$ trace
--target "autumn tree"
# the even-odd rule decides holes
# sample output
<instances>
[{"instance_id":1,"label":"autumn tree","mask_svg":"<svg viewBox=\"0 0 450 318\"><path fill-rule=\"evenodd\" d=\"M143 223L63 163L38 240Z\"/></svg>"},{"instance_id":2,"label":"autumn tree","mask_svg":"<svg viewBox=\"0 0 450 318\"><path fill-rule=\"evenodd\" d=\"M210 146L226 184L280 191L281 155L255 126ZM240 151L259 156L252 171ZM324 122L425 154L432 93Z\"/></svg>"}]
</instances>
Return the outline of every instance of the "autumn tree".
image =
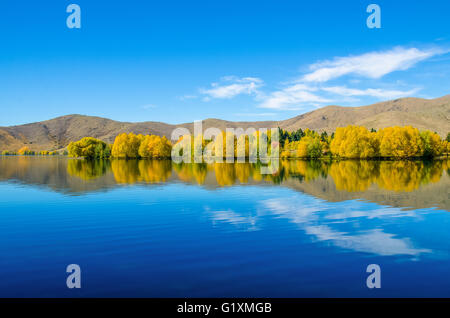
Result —
<instances>
[{"instance_id":1,"label":"autumn tree","mask_svg":"<svg viewBox=\"0 0 450 318\"><path fill-rule=\"evenodd\" d=\"M301 139L298 143L297 152L297 156L301 158L318 158L322 156L322 142L321 144L320 136L316 135L318 136L306 136Z\"/></svg>"},{"instance_id":2,"label":"autumn tree","mask_svg":"<svg viewBox=\"0 0 450 318\"><path fill-rule=\"evenodd\" d=\"M71 142L68 146L68 152L69 156L74 157L82 157L91 159L96 158L106 158L110 157L111 153L111 147L106 143L98 139L91 137L85 137L80 140L76 142Z\"/></svg>"},{"instance_id":3,"label":"autumn tree","mask_svg":"<svg viewBox=\"0 0 450 318\"><path fill-rule=\"evenodd\" d=\"M23 147L18 150L18 154L21 155L33 155L34 153L35 152L31 151L29 147L25 146Z\"/></svg>"},{"instance_id":4,"label":"autumn tree","mask_svg":"<svg viewBox=\"0 0 450 318\"><path fill-rule=\"evenodd\" d=\"M350 126L337 128L335 135L331 142L330 147L331 152L335 155L346 158L370 158L379 156L379 141L375 132L371 132L364 127L360 126L354 126Z\"/></svg>"},{"instance_id":5,"label":"autumn tree","mask_svg":"<svg viewBox=\"0 0 450 318\"><path fill-rule=\"evenodd\" d=\"M423 143L418 129L410 126L402 127L395 126L382 129L379 131L380 147L380 152L382 157L402 158L415 157L421 157L424 152Z\"/></svg>"},{"instance_id":6,"label":"autumn tree","mask_svg":"<svg viewBox=\"0 0 450 318\"><path fill-rule=\"evenodd\" d=\"M136 135L133 133L125 134L127 133L123 133L118 135L115 139L112 149L111 156L118 158L139 158L139 150L141 143L144 139L144 135Z\"/></svg>"},{"instance_id":7,"label":"autumn tree","mask_svg":"<svg viewBox=\"0 0 450 318\"><path fill-rule=\"evenodd\" d=\"M445 140L443 143L443 150L447 155L447 157L450 153L450 142L449 142Z\"/></svg>"},{"instance_id":8,"label":"autumn tree","mask_svg":"<svg viewBox=\"0 0 450 318\"><path fill-rule=\"evenodd\" d=\"M429 158L436 157L440 155L444 152L445 148L444 149L445 145L444 143L441 139L439 135L433 132L429 131L424 131L420 133L420 137L422 141L423 153L422 155Z\"/></svg>"},{"instance_id":9,"label":"autumn tree","mask_svg":"<svg viewBox=\"0 0 450 318\"><path fill-rule=\"evenodd\" d=\"M171 154L171 148L172 146L169 140L164 136L162 137L154 135L146 135L143 139L140 145L138 152L139 156L143 158L153 158L157 159L170 158Z\"/></svg>"}]
</instances>

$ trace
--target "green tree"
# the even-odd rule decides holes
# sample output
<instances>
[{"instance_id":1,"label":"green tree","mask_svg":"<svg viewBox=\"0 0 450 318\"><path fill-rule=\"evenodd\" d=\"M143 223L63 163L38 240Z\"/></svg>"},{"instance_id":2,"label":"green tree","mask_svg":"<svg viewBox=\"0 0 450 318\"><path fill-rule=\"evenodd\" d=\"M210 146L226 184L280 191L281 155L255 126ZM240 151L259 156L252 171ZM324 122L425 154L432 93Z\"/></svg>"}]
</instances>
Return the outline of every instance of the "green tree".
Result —
<instances>
[{"instance_id":1,"label":"green tree","mask_svg":"<svg viewBox=\"0 0 450 318\"><path fill-rule=\"evenodd\" d=\"M69 156L74 157L82 157L91 159L96 158L106 158L110 157L111 153L111 147L106 143L102 141L92 137L85 137L80 140L76 142L71 142L68 146L68 152Z\"/></svg>"}]
</instances>

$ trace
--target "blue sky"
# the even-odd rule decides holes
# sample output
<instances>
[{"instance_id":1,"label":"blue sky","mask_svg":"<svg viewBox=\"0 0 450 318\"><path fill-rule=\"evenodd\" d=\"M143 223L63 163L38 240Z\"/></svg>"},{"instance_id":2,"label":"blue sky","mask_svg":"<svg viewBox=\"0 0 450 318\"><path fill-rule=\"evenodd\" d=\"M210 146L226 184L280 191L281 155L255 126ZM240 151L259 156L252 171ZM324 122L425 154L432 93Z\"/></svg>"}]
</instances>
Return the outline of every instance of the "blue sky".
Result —
<instances>
[{"instance_id":1,"label":"blue sky","mask_svg":"<svg viewBox=\"0 0 450 318\"><path fill-rule=\"evenodd\" d=\"M100 116L123 121L159 121L178 123L213 117L241 121L285 119L330 104L357 106L405 96L432 98L450 94L450 4L449 0L409 1L279 1L143 1L131 0L125 1L57 1L2 2L0 13L0 106L2 110L0 126L38 121L73 113ZM66 8L71 2L81 6L81 29L69 29L66 25ZM381 29L368 29L366 8L372 2L381 7Z\"/></svg>"}]
</instances>

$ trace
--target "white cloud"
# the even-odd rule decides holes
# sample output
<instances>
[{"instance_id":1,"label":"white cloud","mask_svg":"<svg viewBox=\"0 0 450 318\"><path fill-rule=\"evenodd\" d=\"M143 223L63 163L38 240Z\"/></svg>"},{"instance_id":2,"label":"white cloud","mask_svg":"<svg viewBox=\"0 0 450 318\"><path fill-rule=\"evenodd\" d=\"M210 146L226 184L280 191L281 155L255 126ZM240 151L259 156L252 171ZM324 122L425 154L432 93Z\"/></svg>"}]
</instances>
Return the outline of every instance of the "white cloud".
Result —
<instances>
[{"instance_id":1,"label":"white cloud","mask_svg":"<svg viewBox=\"0 0 450 318\"><path fill-rule=\"evenodd\" d=\"M337 57L332 60L328 60L310 65L311 73L304 75L300 80L304 82L324 82L349 74L353 74L374 79L380 78L389 73L400 70L406 70L413 66L419 62L444 52L438 49L422 50L415 48L409 48L397 47L389 51L373 52L355 56L341 57Z\"/></svg>"},{"instance_id":2,"label":"white cloud","mask_svg":"<svg viewBox=\"0 0 450 318\"><path fill-rule=\"evenodd\" d=\"M206 95L204 99L206 102L212 98L221 99L229 99L241 94L251 95L255 95L259 93L258 89L263 85L263 81L259 78L251 77L238 78L233 76L222 77L221 82L227 82L222 84L218 83L214 83L210 85L213 86L209 89L201 89L200 93Z\"/></svg>"},{"instance_id":3,"label":"white cloud","mask_svg":"<svg viewBox=\"0 0 450 318\"><path fill-rule=\"evenodd\" d=\"M331 102L331 100L321 97L316 94L311 93L317 91L317 88L312 87L302 84L295 84L297 85L290 86L279 91L276 91L267 96L263 98L263 102L258 106L262 108L277 109L287 109L291 110L296 109L303 104L308 103L310 104L325 103Z\"/></svg>"},{"instance_id":4,"label":"white cloud","mask_svg":"<svg viewBox=\"0 0 450 318\"><path fill-rule=\"evenodd\" d=\"M359 88L365 84L364 79L369 79L372 86L374 81L390 73L409 69L421 61L427 60L434 56L445 54L450 51L437 48L427 49L396 47L389 50L368 52L364 54L338 57L309 65L309 72L301 76L293 82L283 84L282 88L265 94L260 88L265 84L260 78L252 77L242 77L230 76L222 77L218 83L212 83L210 88L200 90L200 94L203 95L203 101L208 101L212 99L230 99L239 95L252 95L260 108L279 110L309 110L313 107L318 108L333 103L353 103L360 102L359 97L370 97L385 100L412 96L421 89L417 88L407 90L375 88ZM325 83L331 80L339 78L346 75L352 75L348 78L342 79L340 83L331 85ZM396 83L397 87L406 85ZM349 87L347 85L355 86L355 88Z\"/></svg>"},{"instance_id":5,"label":"white cloud","mask_svg":"<svg viewBox=\"0 0 450 318\"><path fill-rule=\"evenodd\" d=\"M324 87L320 89L322 90L331 93L339 95L351 97L356 96L369 96L378 98L383 99L394 99L398 98L411 96L416 93L420 89L414 89L407 91L393 90L375 89L371 88L367 89L360 89L348 88L344 86L334 86L332 87Z\"/></svg>"}]
</instances>

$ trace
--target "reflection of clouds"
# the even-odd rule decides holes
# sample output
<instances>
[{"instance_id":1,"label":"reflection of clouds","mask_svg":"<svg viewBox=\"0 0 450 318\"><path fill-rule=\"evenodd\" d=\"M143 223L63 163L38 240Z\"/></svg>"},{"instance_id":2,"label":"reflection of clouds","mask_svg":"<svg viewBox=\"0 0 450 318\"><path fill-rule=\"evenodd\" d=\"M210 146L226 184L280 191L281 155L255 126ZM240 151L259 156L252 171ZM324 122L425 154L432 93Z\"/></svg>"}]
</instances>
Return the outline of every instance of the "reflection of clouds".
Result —
<instances>
[{"instance_id":1,"label":"reflection of clouds","mask_svg":"<svg viewBox=\"0 0 450 318\"><path fill-rule=\"evenodd\" d=\"M318 241L331 241L335 246L356 251L371 253L384 256L393 255L418 255L422 253L428 253L432 250L414 248L412 243L409 238L394 238L395 234L385 233L380 229L373 229L360 232L360 234L350 234L334 230L328 225L314 225L319 222L324 223L328 220L338 220L342 223L348 222L347 219L356 218L365 218L370 219L388 217L414 217L418 215L413 211L404 211L400 209L392 208L381 208L365 211L361 211L350 209L334 213L328 208L325 210L321 202L315 199L300 197L294 197L282 199L270 199L262 201L263 206L271 213L288 219L292 222L300 225L305 231L309 235L315 236Z\"/></svg>"},{"instance_id":2,"label":"reflection of clouds","mask_svg":"<svg viewBox=\"0 0 450 318\"><path fill-rule=\"evenodd\" d=\"M269 199L263 201L264 207L272 213L289 219L295 223L303 223L314 220L318 219L318 215L316 214L320 209L324 210L324 207L320 205L320 201L313 205L309 204L309 206L298 204L301 202L289 201L291 202L278 199Z\"/></svg>"},{"instance_id":3,"label":"reflection of clouds","mask_svg":"<svg viewBox=\"0 0 450 318\"><path fill-rule=\"evenodd\" d=\"M316 199L309 199L302 198L301 200L297 197L291 197L293 198L281 199L269 199L263 201L263 206L273 214L279 215L288 218L295 223L301 223L322 217L331 220L339 220L343 221L347 219L363 217L369 219L389 217L418 217L416 212L412 210L404 210L396 208L384 207L363 211L365 210L355 210L355 206L358 202L354 200L352 207L340 205L339 212L330 211L330 207L323 206L323 201ZM326 211L326 215L322 214Z\"/></svg>"},{"instance_id":4,"label":"reflection of clouds","mask_svg":"<svg viewBox=\"0 0 450 318\"><path fill-rule=\"evenodd\" d=\"M356 220L410 217L418 217L416 212L411 210L407 211L398 208L378 207L368 210L358 210L357 200L351 207L340 205L324 205L322 201L311 197L299 196L269 199L261 201L264 211L275 217L288 219L292 223L298 224L300 228L304 230L307 235L312 236L318 241L328 241L338 247L355 251L375 254L383 256L402 255L415 256L433 251L427 249L415 248L409 238L398 238L395 234L385 233L382 229L372 228L361 230L356 230L350 233L337 230L331 227L338 224L349 223ZM237 227L248 226L247 230L258 230L257 222L263 214L261 210L255 215L245 216L230 209L215 211L205 208L213 222L224 222L235 225Z\"/></svg>"},{"instance_id":5,"label":"reflection of clouds","mask_svg":"<svg viewBox=\"0 0 450 318\"><path fill-rule=\"evenodd\" d=\"M359 218L364 217L370 219L388 217L417 217L417 213L412 210L404 210L392 208L380 208L374 210L366 211L354 210L350 210L337 213L333 213L328 215L324 217L328 219L343 220L353 218Z\"/></svg>"},{"instance_id":6,"label":"reflection of clouds","mask_svg":"<svg viewBox=\"0 0 450 318\"><path fill-rule=\"evenodd\" d=\"M332 230L331 228L325 225L326 226L309 226L305 227L305 232L310 235L314 235L319 241L331 240L336 246L343 248L361 252L371 253L384 256L397 255L418 255L422 253L428 253L432 250L424 249L417 249L413 247L409 238L400 239L394 238L394 234L384 233L382 230L378 229L371 230L363 234L351 235L345 233Z\"/></svg>"},{"instance_id":7,"label":"reflection of clouds","mask_svg":"<svg viewBox=\"0 0 450 318\"><path fill-rule=\"evenodd\" d=\"M210 217L213 222L224 222L232 224L237 226L246 225L251 226L246 230L257 230L256 224L257 216L252 215L248 216L244 216L229 209L227 210L212 211L208 208L204 209L210 214Z\"/></svg>"},{"instance_id":8,"label":"reflection of clouds","mask_svg":"<svg viewBox=\"0 0 450 318\"><path fill-rule=\"evenodd\" d=\"M355 251L375 254L383 256L400 255L408 255L415 256L433 251L427 249L415 248L409 238L397 238L395 234L386 233L381 229L372 228L350 232L344 232L331 228L339 224L348 223L361 218L369 219L384 218L417 217L416 212L403 210L395 208L378 207L367 211L341 206L334 207L329 205L325 206L321 200L302 196L294 196L281 199L277 198L262 201L263 210L276 217L288 219L292 223L298 224L300 228L304 230L307 235L312 236L318 241L328 241L338 247ZM246 230L258 230L257 222L263 213L259 211L256 215L245 216L230 209L215 211L205 208L213 222L223 222L231 224L237 227L246 227Z\"/></svg>"}]
</instances>

